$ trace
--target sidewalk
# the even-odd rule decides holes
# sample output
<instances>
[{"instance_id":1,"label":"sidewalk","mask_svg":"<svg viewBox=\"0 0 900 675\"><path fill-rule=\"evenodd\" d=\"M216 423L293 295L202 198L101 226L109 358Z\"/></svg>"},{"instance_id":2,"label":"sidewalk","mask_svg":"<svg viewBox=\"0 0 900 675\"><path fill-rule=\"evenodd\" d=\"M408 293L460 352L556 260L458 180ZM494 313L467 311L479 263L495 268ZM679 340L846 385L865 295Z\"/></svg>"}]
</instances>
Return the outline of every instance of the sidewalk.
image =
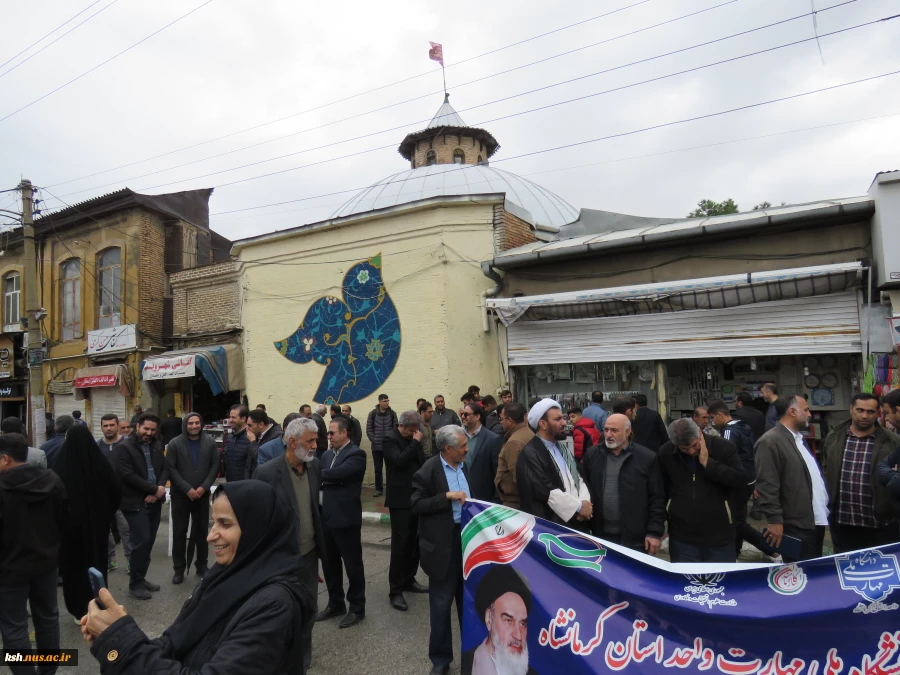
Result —
<instances>
[{"instance_id":1,"label":"sidewalk","mask_svg":"<svg viewBox=\"0 0 900 675\"><path fill-rule=\"evenodd\" d=\"M390 525L390 520L389 511L384 505L384 495L377 498L374 497L374 486L368 485L363 485L361 494L363 522L375 523L385 525Z\"/></svg>"}]
</instances>

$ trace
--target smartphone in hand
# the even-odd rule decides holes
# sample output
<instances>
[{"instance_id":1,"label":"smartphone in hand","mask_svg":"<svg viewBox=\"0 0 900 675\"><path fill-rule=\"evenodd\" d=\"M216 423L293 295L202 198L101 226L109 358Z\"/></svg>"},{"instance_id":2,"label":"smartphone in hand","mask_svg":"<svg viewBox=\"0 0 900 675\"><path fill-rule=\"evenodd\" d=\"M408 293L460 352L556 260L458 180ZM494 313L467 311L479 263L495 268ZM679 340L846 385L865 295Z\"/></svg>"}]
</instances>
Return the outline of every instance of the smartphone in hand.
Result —
<instances>
[{"instance_id":1,"label":"smartphone in hand","mask_svg":"<svg viewBox=\"0 0 900 675\"><path fill-rule=\"evenodd\" d=\"M102 573L95 568L93 567L88 569L88 575L94 597L98 607L102 610L106 609L99 596L100 589L105 587L105 581Z\"/></svg>"}]
</instances>

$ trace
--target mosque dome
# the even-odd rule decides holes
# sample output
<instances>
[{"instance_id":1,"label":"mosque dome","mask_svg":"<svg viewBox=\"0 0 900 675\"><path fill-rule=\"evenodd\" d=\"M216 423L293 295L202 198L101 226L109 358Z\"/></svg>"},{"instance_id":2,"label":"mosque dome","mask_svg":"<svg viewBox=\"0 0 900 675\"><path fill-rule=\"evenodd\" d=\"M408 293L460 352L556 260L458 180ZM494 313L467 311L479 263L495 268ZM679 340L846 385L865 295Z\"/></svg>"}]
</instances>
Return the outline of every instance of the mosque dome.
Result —
<instances>
[{"instance_id":1,"label":"mosque dome","mask_svg":"<svg viewBox=\"0 0 900 675\"><path fill-rule=\"evenodd\" d=\"M410 169L387 177L355 195L332 214L332 219L434 197L483 194L504 193L506 200L529 212L535 224L559 227L578 219L579 211L560 197L533 182L509 172L490 167L488 161L499 149L499 144L487 130L467 126L449 102L449 94L445 94L444 102L425 129L407 135L397 150L410 164Z\"/></svg>"}]
</instances>

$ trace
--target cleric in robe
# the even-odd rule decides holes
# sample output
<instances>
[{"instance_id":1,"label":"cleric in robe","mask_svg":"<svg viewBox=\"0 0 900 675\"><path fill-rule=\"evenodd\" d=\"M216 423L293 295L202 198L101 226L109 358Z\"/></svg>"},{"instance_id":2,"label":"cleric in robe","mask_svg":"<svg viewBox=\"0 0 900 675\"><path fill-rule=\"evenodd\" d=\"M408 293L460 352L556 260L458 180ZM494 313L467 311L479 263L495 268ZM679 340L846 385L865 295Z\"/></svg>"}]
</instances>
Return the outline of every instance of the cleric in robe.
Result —
<instances>
[{"instance_id":1,"label":"cleric in robe","mask_svg":"<svg viewBox=\"0 0 900 675\"><path fill-rule=\"evenodd\" d=\"M591 497L587 484L580 475L580 470L570 448L558 442L565 439L566 419L558 402L548 397L535 403L528 414L528 423L536 434L523 448L516 463L516 470L521 510L532 515L584 532L589 532L589 522L593 515Z\"/></svg>"},{"instance_id":2,"label":"cleric in robe","mask_svg":"<svg viewBox=\"0 0 900 675\"><path fill-rule=\"evenodd\" d=\"M532 596L528 582L519 572L509 565L493 565L480 581L475 594L475 610L489 632L482 643L462 655L461 675L538 675L528 664L528 647L527 643L528 615L531 608Z\"/></svg>"}]
</instances>

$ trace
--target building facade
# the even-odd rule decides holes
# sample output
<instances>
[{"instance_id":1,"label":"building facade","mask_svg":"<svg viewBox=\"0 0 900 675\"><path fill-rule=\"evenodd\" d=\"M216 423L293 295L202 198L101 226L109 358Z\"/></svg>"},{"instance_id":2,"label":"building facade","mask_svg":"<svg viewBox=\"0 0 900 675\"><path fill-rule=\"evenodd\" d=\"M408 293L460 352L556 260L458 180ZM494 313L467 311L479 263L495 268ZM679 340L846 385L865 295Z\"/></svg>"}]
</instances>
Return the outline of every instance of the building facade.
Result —
<instances>
[{"instance_id":1,"label":"building facade","mask_svg":"<svg viewBox=\"0 0 900 675\"><path fill-rule=\"evenodd\" d=\"M55 416L79 411L96 436L100 434L100 416L109 412L127 417L138 402L148 409L158 409L166 404L158 394L140 383L140 363L147 355L162 351L172 342L172 302L166 273L209 263L228 254L230 243L208 229L208 201L212 190L200 190L162 195L143 195L125 189L45 215L34 222L40 305L46 313L40 324L44 341L41 363L46 412ZM6 378L15 397L0 400L3 416L14 415L25 420L26 349L41 346L27 345L23 326L25 262L22 258L21 228L10 232L4 256L0 261L0 282L4 287L3 334L0 338L0 371L3 367L4 346L11 354L11 376ZM36 443L43 429L33 429Z\"/></svg>"}]
</instances>

